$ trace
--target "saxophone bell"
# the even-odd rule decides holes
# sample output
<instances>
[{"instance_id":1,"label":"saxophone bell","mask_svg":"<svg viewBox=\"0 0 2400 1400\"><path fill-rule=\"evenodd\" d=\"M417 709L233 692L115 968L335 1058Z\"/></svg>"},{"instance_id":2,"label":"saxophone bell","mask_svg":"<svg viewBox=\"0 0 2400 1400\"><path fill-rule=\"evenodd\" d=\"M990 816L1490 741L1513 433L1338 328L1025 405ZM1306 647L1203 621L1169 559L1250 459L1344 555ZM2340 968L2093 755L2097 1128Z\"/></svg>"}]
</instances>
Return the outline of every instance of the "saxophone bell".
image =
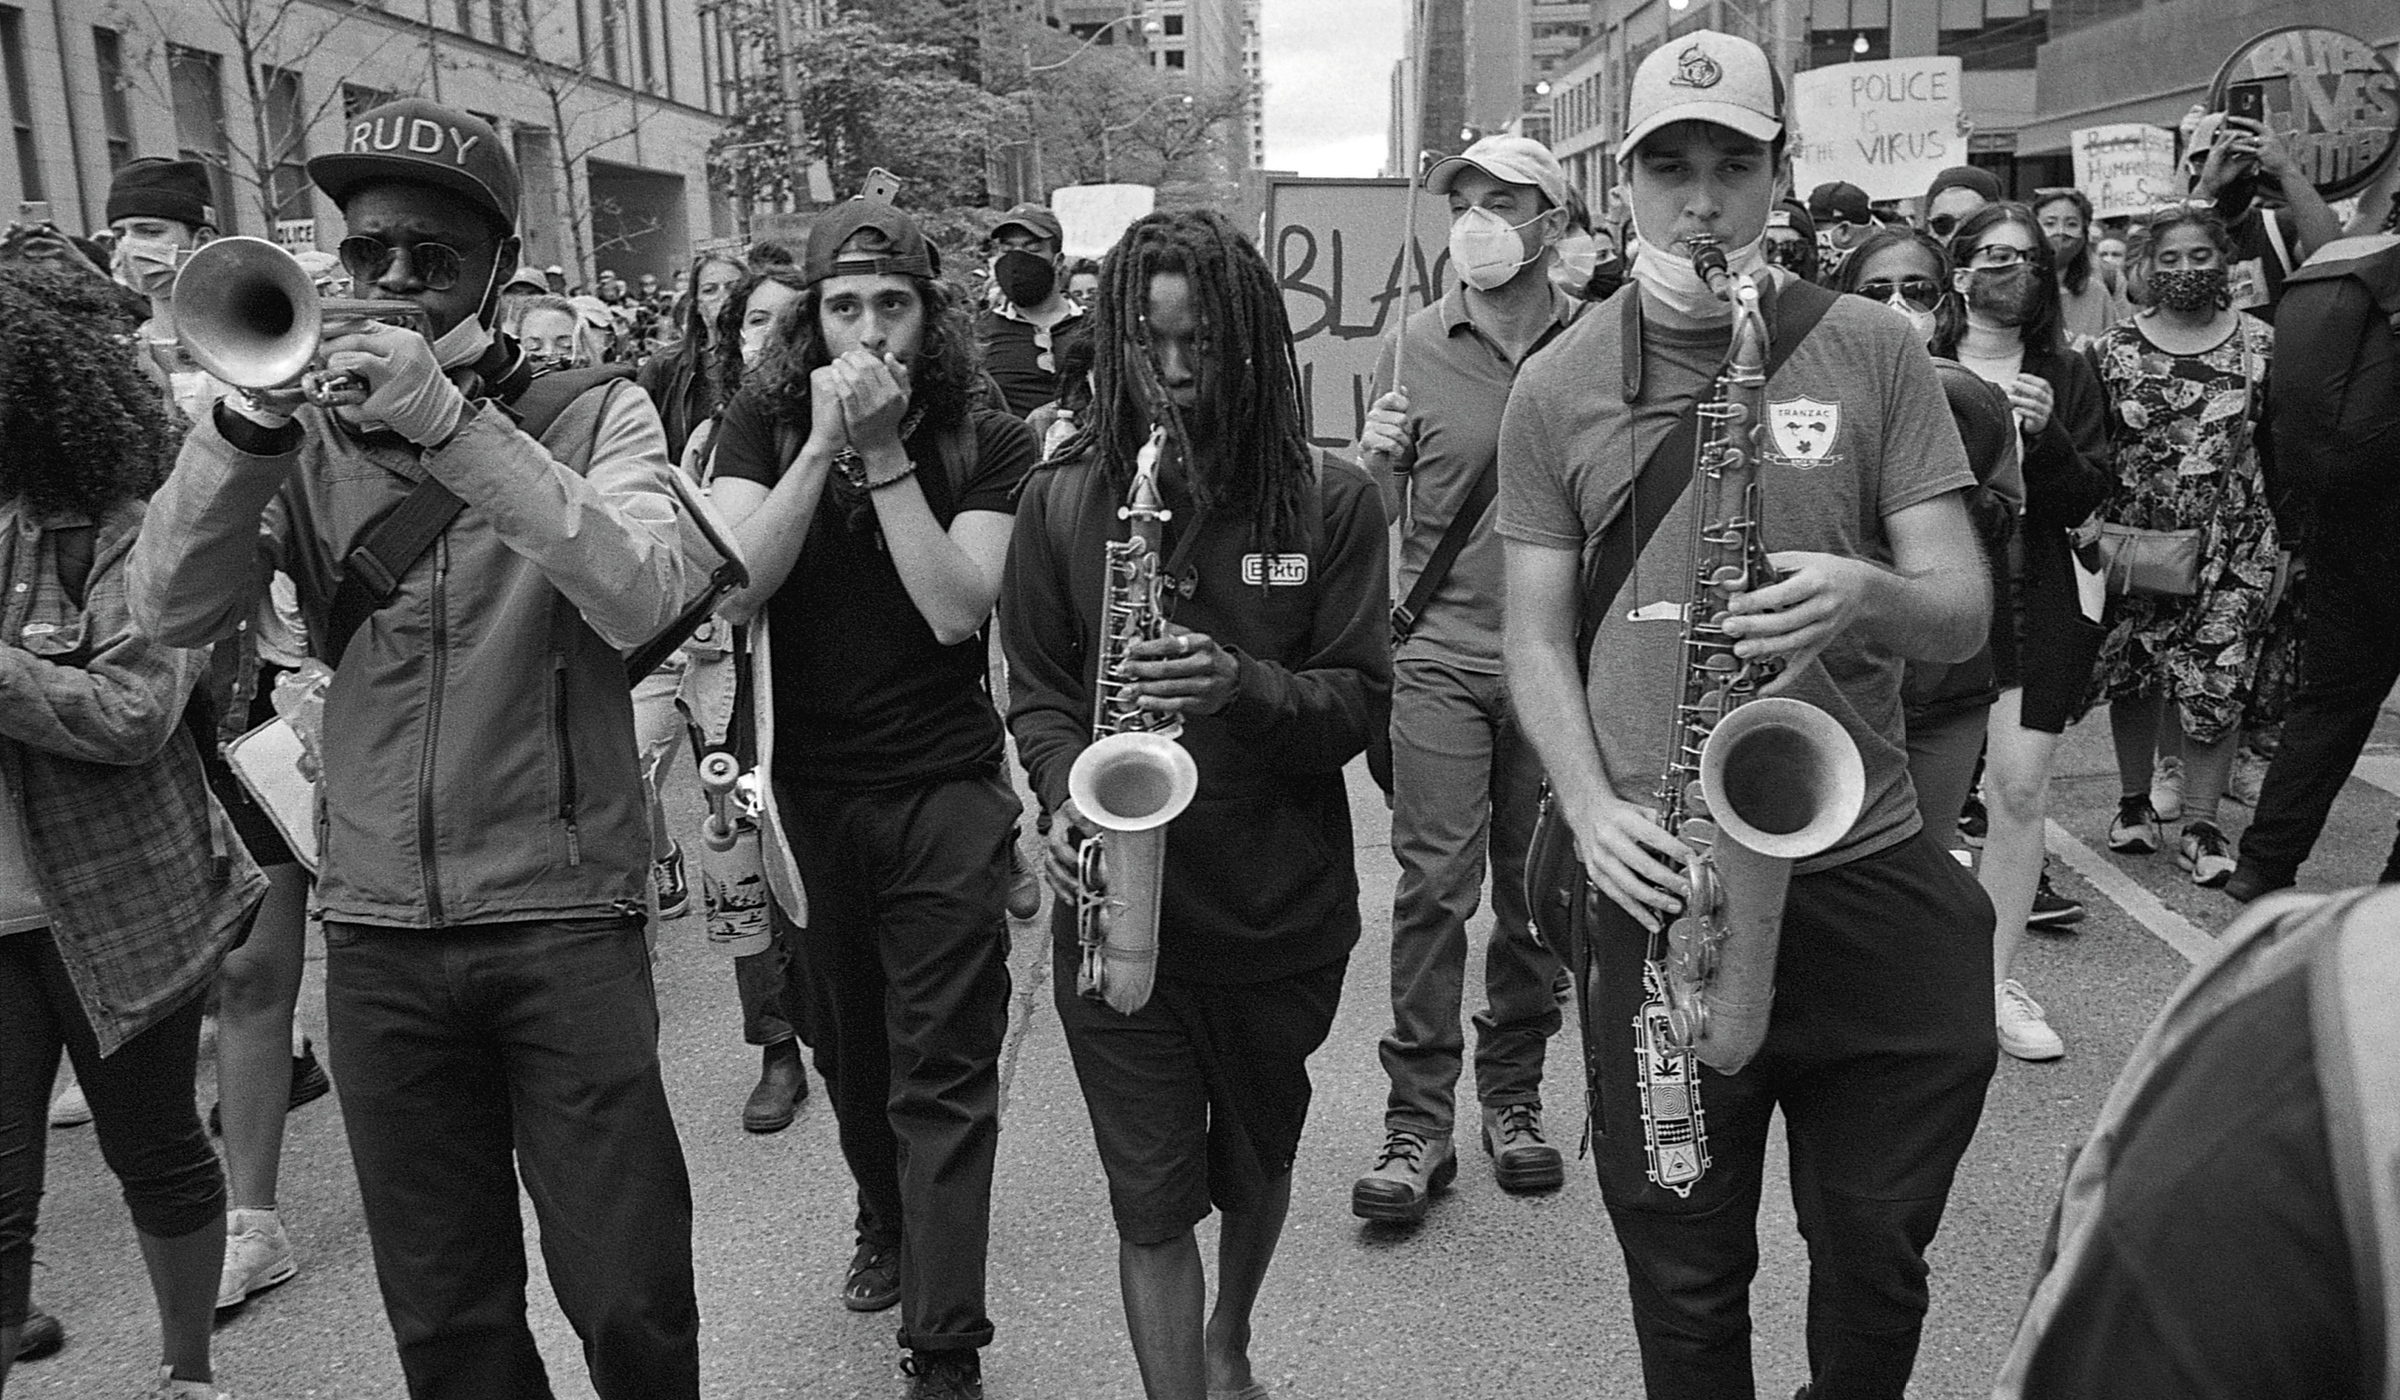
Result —
<instances>
[{"instance_id":1,"label":"saxophone bell","mask_svg":"<svg viewBox=\"0 0 2400 1400\"><path fill-rule=\"evenodd\" d=\"M1077 990L1129 1015L1148 1002L1155 980L1167 824L1183 813L1198 791L1197 765L1187 749L1166 734L1128 730L1099 739L1078 755L1067 777L1070 798L1089 822L1102 830L1079 846L1078 932L1083 954Z\"/></svg>"}]
</instances>

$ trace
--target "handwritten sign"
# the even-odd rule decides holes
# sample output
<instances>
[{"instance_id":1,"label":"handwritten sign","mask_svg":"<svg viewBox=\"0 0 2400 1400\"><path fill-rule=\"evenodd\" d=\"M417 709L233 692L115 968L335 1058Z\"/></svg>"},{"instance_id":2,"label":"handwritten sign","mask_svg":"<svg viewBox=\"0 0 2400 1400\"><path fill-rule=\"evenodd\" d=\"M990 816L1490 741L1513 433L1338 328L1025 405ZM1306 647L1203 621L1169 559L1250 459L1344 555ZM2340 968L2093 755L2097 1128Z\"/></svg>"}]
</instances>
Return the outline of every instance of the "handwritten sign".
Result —
<instances>
[{"instance_id":1,"label":"handwritten sign","mask_svg":"<svg viewBox=\"0 0 2400 1400\"><path fill-rule=\"evenodd\" d=\"M2075 185L2091 199L2097 218L2137 215L2160 203L2182 197L2185 188L2175 161L2176 135L2165 129L2137 123L2075 129L2070 137Z\"/></svg>"},{"instance_id":2,"label":"handwritten sign","mask_svg":"<svg viewBox=\"0 0 2400 1400\"><path fill-rule=\"evenodd\" d=\"M1803 191L1832 180L1853 183L1877 200L1919 197L1942 169L1964 163L1969 143L1962 119L1961 60L1954 56L1835 64L1797 74L1793 81L1795 186Z\"/></svg>"},{"instance_id":3,"label":"handwritten sign","mask_svg":"<svg viewBox=\"0 0 2400 1400\"><path fill-rule=\"evenodd\" d=\"M1403 321L1402 299L1410 313L1439 297L1447 282L1448 209L1444 198L1420 193L1414 247L1408 247L1408 183L1397 179L1321 179L1268 177L1264 254L1282 289L1300 369L1302 396L1312 439L1323 446L1344 446L1355 440L1366 415L1374 372L1386 342Z\"/></svg>"},{"instance_id":4,"label":"handwritten sign","mask_svg":"<svg viewBox=\"0 0 2400 1400\"><path fill-rule=\"evenodd\" d=\"M2400 141L2400 75L2377 50L2356 36L2334 29L2296 26L2263 33L2244 44L2223 66L2211 87L2209 109L2258 117L2282 136L2286 147L2324 199L2335 200L2365 188L2394 156Z\"/></svg>"},{"instance_id":5,"label":"handwritten sign","mask_svg":"<svg viewBox=\"0 0 2400 1400\"><path fill-rule=\"evenodd\" d=\"M1138 184L1108 184L1060 187L1051 192L1050 207L1062 225L1063 252L1069 257L1099 257L1112 247L1133 222L1153 211L1157 202L1155 187Z\"/></svg>"}]
</instances>

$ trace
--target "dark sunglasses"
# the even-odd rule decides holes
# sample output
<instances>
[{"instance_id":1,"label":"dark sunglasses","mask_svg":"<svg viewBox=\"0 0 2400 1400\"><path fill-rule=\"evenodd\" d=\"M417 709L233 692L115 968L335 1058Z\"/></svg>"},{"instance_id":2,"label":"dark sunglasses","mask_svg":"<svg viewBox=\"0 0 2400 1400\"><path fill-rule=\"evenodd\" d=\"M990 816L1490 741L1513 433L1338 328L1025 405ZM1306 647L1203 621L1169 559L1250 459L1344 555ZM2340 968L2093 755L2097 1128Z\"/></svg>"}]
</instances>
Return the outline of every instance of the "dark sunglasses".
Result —
<instances>
[{"instance_id":1,"label":"dark sunglasses","mask_svg":"<svg viewBox=\"0 0 2400 1400\"><path fill-rule=\"evenodd\" d=\"M1908 277L1899 279L1875 279L1864 282L1856 289L1858 294L1875 301L1888 303L1896 293L1910 308L1920 311L1931 311L1938 306L1943 296L1943 289L1935 279L1920 277Z\"/></svg>"},{"instance_id":2,"label":"dark sunglasses","mask_svg":"<svg viewBox=\"0 0 2400 1400\"><path fill-rule=\"evenodd\" d=\"M356 235L341 240L336 254L357 287L385 280L404 250L417 279L429 290L439 292L457 286L464 262L459 251L445 244L428 242L394 245L374 236Z\"/></svg>"},{"instance_id":3,"label":"dark sunglasses","mask_svg":"<svg viewBox=\"0 0 2400 1400\"><path fill-rule=\"evenodd\" d=\"M1957 215L1932 215L1927 222L1928 231L1938 238L1947 239L1953 234L1961 221Z\"/></svg>"}]
</instances>

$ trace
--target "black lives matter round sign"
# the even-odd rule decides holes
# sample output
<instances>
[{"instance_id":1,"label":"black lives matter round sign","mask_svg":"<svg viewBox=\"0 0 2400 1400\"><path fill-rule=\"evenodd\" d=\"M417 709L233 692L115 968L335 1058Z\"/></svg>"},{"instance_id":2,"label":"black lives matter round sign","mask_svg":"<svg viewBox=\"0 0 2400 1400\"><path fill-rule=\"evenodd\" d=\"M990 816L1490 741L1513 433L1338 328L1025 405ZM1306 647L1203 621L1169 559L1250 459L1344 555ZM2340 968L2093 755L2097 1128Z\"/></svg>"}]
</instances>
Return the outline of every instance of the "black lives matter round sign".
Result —
<instances>
[{"instance_id":1,"label":"black lives matter round sign","mask_svg":"<svg viewBox=\"0 0 2400 1400\"><path fill-rule=\"evenodd\" d=\"M2257 115L2282 136L2289 150L2323 197L2336 200L2363 189L2393 157L2400 142L2400 74L2369 44L2348 32L2296 25L2263 33L2242 45L2221 68L2211 88L2209 108L2235 115Z\"/></svg>"}]
</instances>

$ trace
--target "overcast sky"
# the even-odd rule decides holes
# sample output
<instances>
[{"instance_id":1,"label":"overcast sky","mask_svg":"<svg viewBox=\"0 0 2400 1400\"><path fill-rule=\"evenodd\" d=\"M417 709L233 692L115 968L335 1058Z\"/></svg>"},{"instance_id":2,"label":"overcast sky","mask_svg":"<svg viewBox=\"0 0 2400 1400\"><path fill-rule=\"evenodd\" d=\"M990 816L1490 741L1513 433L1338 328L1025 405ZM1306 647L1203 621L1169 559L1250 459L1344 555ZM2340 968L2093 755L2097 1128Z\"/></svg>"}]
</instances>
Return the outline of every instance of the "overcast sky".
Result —
<instances>
[{"instance_id":1,"label":"overcast sky","mask_svg":"<svg viewBox=\"0 0 2400 1400\"><path fill-rule=\"evenodd\" d=\"M1405 0L1265 0L1262 4L1266 167L1314 176L1375 176L1386 155L1390 73L1404 46Z\"/></svg>"}]
</instances>

